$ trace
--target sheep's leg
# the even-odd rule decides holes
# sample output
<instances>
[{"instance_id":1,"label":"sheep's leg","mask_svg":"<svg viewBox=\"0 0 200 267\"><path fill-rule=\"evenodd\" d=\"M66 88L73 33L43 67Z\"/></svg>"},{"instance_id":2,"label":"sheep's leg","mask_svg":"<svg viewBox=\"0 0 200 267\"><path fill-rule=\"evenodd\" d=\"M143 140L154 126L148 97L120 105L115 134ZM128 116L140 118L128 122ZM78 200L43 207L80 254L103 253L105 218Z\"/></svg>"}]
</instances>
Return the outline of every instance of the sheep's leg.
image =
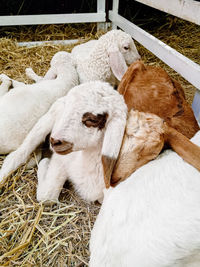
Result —
<instances>
[{"instance_id":1,"label":"sheep's leg","mask_svg":"<svg viewBox=\"0 0 200 267\"><path fill-rule=\"evenodd\" d=\"M53 154L51 159L50 160L46 158L42 160L39 164L38 169L38 179L37 196L37 200L40 201L58 201L58 198L60 193L67 178L67 174L62 162L63 158L63 156L57 154Z\"/></svg>"},{"instance_id":2,"label":"sheep's leg","mask_svg":"<svg viewBox=\"0 0 200 267\"><path fill-rule=\"evenodd\" d=\"M25 83L17 81L13 79L12 79L5 74L1 74L0 76L0 80L2 80L2 82L6 80L7 80L11 81L9 82L12 83L13 88L21 86L24 86L25 84Z\"/></svg>"},{"instance_id":3,"label":"sheep's leg","mask_svg":"<svg viewBox=\"0 0 200 267\"><path fill-rule=\"evenodd\" d=\"M56 116L60 116L60 111L62 114L63 103L62 105L63 101L61 97L60 99L55 102L47 113L41 117L38 121L34 126L27 136L24 141L17 150L9 154L4 161L4 162L0 171L0 184L4 182L7 177L20 166L25 163L28 159L30 155L45 139L47 135L51 132Z\"/></svg>"},{"instance_id":4,"label":"sheep's leg","mask_svg":"<svg viewBox=\"0 0 200 267\"><path fill-rule=\"evenodd\" d=\"M43 76L40 76L35 73L32 68L26 68L25 72L26 72L27 77L35 81L36 83L42 81L43 80Z\"/></svg>"},{"instance_id":5,"label":"sheep's leg","mask_svg":"<svg viewBox=\"0 0 200 267\"><path fill-rule=\"evenodd\" d=\"M1 97L8 92L10 85L11 87L11 83L12 83L10 78L5 75L5 77L2 73L0 76L0 81L1 79L2 83L0 86L0 97Z\"/></svg>"},{"instance_id":6,"label":"sheep's leg","mask_svg":"<svg viewBox=\"0 0 200 267\"><path fill-rule=\"evenodd\" d=\"M14 88L26 85L25 83L21 82L11 79L13 88Z\"/></svg>"}]
</instances>

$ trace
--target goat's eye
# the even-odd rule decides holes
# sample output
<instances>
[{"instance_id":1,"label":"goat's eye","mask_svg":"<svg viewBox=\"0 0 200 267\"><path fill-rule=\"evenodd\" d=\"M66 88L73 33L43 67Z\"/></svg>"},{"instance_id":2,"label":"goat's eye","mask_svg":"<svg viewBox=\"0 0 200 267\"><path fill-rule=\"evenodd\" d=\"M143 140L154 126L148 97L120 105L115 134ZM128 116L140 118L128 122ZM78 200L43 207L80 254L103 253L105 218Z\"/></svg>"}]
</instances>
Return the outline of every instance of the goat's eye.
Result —
<instances>
[{"instance_id":1,"label":"goat's eye","mask_svg":"<svg viewBox=\"0 0 200 267\"><path fill-rule=\"evenodd\" d=\"M103 129L105 125L108 115L107 113L99 114L95 115L89 112L88 112L84 114L83 113L82 122L83 124L88 127L94 127L99 129Z\"/></svg>"},{"instance_id":2,"label":"goat's eye","mask_svg":"<svg viewBox=\"0 0 200 267\"><path fill-rule=\"evenodd\" d=\"M124 50L129 50L129 46L124 46Z\"/></svg>"}]
</instances>

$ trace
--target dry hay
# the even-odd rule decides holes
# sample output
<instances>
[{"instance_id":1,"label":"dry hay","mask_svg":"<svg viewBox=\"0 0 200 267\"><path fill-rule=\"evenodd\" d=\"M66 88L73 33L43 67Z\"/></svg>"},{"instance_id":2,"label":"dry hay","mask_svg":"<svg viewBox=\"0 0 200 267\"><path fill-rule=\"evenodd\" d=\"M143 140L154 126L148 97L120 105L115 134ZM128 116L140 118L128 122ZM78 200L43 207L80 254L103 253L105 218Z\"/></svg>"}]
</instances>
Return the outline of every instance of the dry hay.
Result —
<instances>
[{"instance_id":1,"label":"dry hay","mask_svg":"<svg viewBox=\"0 0 200 267\"><path fill-rule=\"evenodd\" d=\"M36 174L36 167L26 172L22 166L6 183L0 190L0 266L56 266L60 267L65 266L87 266L89 257L89 245L90 232L100 207L98 204L89 204L80 199L69 184L65 186L60 197L60 202L50 206L44 206L36 202L36 187L37 183ZM66 30L63 35L63 27L53 26L45 28L40 26L34 33L30 31L25 34L23 29L20 33L19 28L14 34L15 39L2 38L0 41L0 73L4 73L11 77L20 81L30 82L25 75L25 67L31 67L40 75L44 75L48 68L50 60L55 53L61 50L70 51L73 46L63 46L49 45L34 47L18 47L16 41L64 39L81 37L79 35L80 28L77 34L70 31L68 37ZM150 64L159 65L163 67L175 78L180 80L186 90L186 95L191 103L194 91L194 87L141 46L137 44L139 51L142 56L144 61ZM185 42L191 47L191 51L190 58L200 63L197 59L196 54L198 47L197 40L191 40L191 27L185 36L186 40L181 39L181 43L176 44L177 39L173 36L173 32L168 33L168 27L166 37L172 39L170 45L176 48ZM81 33L87 40L98 37L93 34L94 28L90 28L86 34ZM44 37L40 31L41 27L45 35ZM198 36L197 31L197 26L193 26ZM4 156L0 156L0 161L3 161ZM35 39L36 32L40 36ZM187 28L188 23L185 23L185 28ZM10 38L11 33L7 34ZM175 43L172 44L173 39Z\"/></svg>"}]
</instances>

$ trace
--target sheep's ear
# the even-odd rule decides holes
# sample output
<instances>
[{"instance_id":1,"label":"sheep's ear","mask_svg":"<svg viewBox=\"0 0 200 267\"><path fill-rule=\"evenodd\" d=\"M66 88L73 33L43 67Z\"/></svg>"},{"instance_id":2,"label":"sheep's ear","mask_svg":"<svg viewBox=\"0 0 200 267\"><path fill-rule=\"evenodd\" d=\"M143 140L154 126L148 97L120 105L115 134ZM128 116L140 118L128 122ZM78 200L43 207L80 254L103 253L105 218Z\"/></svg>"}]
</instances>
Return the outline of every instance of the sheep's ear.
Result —
<instances>
[{"instance_id":1,"label":"sheep's ear","mask_svg":"<svg viewBox=\"0 0 200 267\"><path fill-rule=\"evenodd\" d=\"M110 186L112 172L119 154L120 149L124 133L126 122L126 118L124 115L124 118L119 118L121 117L116 118L112 118L107 125L104 137L102 149L102 160L104 175L104 180L106 188L109 188Z\"/></svg>"},{"instance_id":2,"label":"sheep's ear","mask_svg":"<svg viewBox=\"0 0 200 267\"><path fill-rule=\"evenodd\" d=\"M139 60L131 64L123 77L117 89L120 94L125 95L127 88L130 83L135 77L138 71L141 71L146 69L144 63L141 61Z\"/></svg>"},{"instance_id":3,"label":"sheep's ear","mask_svg":"<svg viewBox=\"0 0 200 267\"><path fill-rule=\"evenodd\" d=\"M125 60L122 54L118 49L112 50L110 49L109 53L108 51L109 57L109 61L111 69L115 77L120 81L128 68L126 64Z\"/></svg>"}]
</instances>

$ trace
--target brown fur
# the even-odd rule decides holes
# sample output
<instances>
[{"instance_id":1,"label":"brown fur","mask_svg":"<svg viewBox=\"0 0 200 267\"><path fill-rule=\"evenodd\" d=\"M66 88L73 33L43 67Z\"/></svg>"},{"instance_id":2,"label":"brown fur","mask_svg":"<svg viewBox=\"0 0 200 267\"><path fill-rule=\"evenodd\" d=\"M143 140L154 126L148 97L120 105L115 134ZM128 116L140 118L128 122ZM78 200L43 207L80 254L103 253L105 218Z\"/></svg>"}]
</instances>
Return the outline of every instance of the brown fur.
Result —
<instances>
[{"instance_id":1,"label":"brown fur","mask_svg":"<svg viewBox=\"0 0 200 267\"><path fill-rule=\"evenodd\" d=\"M120 152L111 177L110 185L115 186L120 182L124 180L130 176L133 172L151 160L155 159L159 154L163 148L166 143L185 160L199 170L200 170L200 148L196 145L192 143L189 139L179 132L171 127L161 118L154 114L140 112L131 110L128 115L128 117L124 136Z\"/></svg>"},{"instance_id":2,"label":"brown fur","mask_svg":"<svg viewBox=\"0 0 200 267\"><path fill-rule=\"evenodd\" d=\"M116 159L108 157L109 156L102 155L102 162L103 166L104 176L105 187L108 188L109 188L109 187L111 183L111 177L115 163L116 163Z\"/></svg>"},{"instance_id":3,"label":"brown fur","mask_svg":"<svg viewBox=\"0 0 200 267\"><path fill-rule=\"evenodd\" d=\"M195 133L199 130L199 127L193 113L192 109L186 101L183 89L179 83L171 78L164 70L159 67L150 66L146 66L140 61L132 63L123 77L119 85L118 90L124 97L124 98L129 110L132 108L144 112L148 112L153 113L159 116L165 120L169 125L184 135L189 138L193 137Z\"/></svg>"},{"instance_id":4,"label":"brown fur","mask_svg":"<svg viewBox=\"0 0 200 267\"><path fill-rule=\"evenodd\" d=\"M103 129L105 126L105 124L107 120L108 115L107 113L99 114L95 115L95 114L88 112L84 114L83 114L82 118L82 122L85 126L90 127L95 127L99 128L99 130Z\"/></svg>"}]
</instances>

